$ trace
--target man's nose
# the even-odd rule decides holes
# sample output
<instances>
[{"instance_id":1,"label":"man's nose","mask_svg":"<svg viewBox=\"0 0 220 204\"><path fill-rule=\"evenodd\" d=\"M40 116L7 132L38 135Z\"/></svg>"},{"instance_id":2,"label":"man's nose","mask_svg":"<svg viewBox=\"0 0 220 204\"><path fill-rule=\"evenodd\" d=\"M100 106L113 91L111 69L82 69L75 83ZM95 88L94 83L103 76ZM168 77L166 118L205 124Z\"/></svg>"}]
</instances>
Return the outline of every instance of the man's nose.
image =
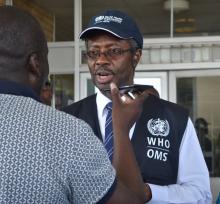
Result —
<instances>
[{"instance_id":1,"label":"man's nose","mask_svg":"<svg viewBox=\"0 0 220 204\"><path fill-rule=\"evenodd\" d=\"M109 61L109 57L108 57L106 52L100 52L98 57L97 55L96 63L99 64L104 64L109 63L110 59Z\"/></svg>"}]
</instances>

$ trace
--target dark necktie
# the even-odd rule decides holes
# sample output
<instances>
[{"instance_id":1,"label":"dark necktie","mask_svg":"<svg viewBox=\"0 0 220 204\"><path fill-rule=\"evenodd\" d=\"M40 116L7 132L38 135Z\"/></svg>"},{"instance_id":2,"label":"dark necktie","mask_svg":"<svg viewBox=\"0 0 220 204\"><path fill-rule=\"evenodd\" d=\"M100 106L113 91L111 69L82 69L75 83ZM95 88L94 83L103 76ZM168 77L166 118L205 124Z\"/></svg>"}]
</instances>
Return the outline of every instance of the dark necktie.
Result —
<instances>
[{"instance_id":1,"label":"dark necktie","mask_svg":"<svg viewBox=\"0 0 220 204\"><path fill-rule=\"evenodd\" d=\"M104 145L107 151L110 161L112 162L113 154L113 135L112 118L112 102L110 102L106 105L105 109L106 108L108 112L107 115L105 125L105 136Z\"/></svg>"}]
</instances>

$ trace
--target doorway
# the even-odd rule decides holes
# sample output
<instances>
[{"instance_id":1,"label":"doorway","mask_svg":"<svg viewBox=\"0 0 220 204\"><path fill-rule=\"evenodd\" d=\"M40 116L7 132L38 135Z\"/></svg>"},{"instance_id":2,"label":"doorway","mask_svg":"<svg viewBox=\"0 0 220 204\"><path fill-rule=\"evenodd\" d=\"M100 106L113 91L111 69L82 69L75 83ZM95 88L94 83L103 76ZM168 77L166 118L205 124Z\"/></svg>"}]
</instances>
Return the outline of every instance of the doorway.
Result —
<instances>
[{"instance_id":1,"label":"doorway","mask_svg":"<svg viewBox=\"0 0 220 204\"><path fill-rule=\"evenodd\" d=\"M216 196L218 195L220 187L220 107L220 70L215 69L211 70L196 70L178 71L174 71L170 72L169 77L169 100L177 103L189 109L191 119L194 123L195 128L197 132L198 137L210 175L212 183L215 183L215 189L212 185L213 200L216 200Z\"/></svg>"}]
</instances>

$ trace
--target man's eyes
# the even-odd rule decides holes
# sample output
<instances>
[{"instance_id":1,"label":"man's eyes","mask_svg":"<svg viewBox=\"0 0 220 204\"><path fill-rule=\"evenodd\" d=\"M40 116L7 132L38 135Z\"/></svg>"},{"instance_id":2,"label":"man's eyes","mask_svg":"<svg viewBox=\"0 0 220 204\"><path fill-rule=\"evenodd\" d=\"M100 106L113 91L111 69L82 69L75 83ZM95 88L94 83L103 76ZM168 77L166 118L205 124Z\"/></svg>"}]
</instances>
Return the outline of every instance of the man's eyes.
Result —
<instances>
[{"instance_id":1,"label":"man's eyes","mask_svg":"<svg viewBox=\"0 0 220 204\"><path fill-rule=\"evenodd\" d=\"M87 52L91 54L93 55L97 55L101 52L98 50L91 50Z\"/></svg>"},{"instance_id":2,"label":"man's eyes","mask_svg":"<svg viewBox=\"0 0 220 204\"><path fill-rule=\"evenodd\" d=\"M108 51L109 53L116 54L117 55L122 53L122 49L120 48L112 48L114 49L109 49Z\"/></svg>"},{"instance_id":3,"label":"man's eyes","mask_svg":"<svg viewBox=\"0 0 220 204\"><path fill-rule=\"evenodd\" d=\"M104 52L103 53L116 53L116 54L121 53L122 49L120 48L111 48L113 49L109 49ZM91 50L89 51L88 52L88 53L93 54L98 54L102 53L102 52L101 52L98 50Z\"/></svg>"},{"instance_id":4,"label":"man's eyes","mask_svg":"<svg viewBox=\"0 0 220 204\"><path fill-rule=\"evenodd\" d=\"M125 50L124 50L120 48L112 48L107 50L103 52L102 52L99 50L90 50L86 52L87 57L89 57L91 59L96 59L102 55L104 55L106 57L113 58L121 56L123 53L131 50L130 48Z\"/></svg>"}]
</instances>

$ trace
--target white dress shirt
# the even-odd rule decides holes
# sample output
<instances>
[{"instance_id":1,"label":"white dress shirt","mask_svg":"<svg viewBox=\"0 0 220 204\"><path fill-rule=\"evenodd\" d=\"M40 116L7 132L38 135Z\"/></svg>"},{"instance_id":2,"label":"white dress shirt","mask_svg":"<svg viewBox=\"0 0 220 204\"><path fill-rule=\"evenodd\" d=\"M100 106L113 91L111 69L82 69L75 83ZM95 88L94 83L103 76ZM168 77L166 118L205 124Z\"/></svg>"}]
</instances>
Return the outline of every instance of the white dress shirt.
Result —
<instances>
[{"instance_id":1,"label":"white dress shirt","mask_svg":"<svg viewBox=\"0 0 220 204\"><path fill-rule=\"evenodd\" d=\"M182 140L179 151L179 163L177 179L177 183L175 184L165 186L161 186L153 184L149 184L152 192L152 198L149 204L211 204L212 198L210 187L209 173L205 162L199 142L192 122L190 118L189 119ZM96 100L98 115L99 123L104 142L105 120L107 113L105 109L106 104L111 101L100 92L98 92ZM135 125L134 124L130 131L129 135L131 140Z\"/></svg>"}]
</instances>

